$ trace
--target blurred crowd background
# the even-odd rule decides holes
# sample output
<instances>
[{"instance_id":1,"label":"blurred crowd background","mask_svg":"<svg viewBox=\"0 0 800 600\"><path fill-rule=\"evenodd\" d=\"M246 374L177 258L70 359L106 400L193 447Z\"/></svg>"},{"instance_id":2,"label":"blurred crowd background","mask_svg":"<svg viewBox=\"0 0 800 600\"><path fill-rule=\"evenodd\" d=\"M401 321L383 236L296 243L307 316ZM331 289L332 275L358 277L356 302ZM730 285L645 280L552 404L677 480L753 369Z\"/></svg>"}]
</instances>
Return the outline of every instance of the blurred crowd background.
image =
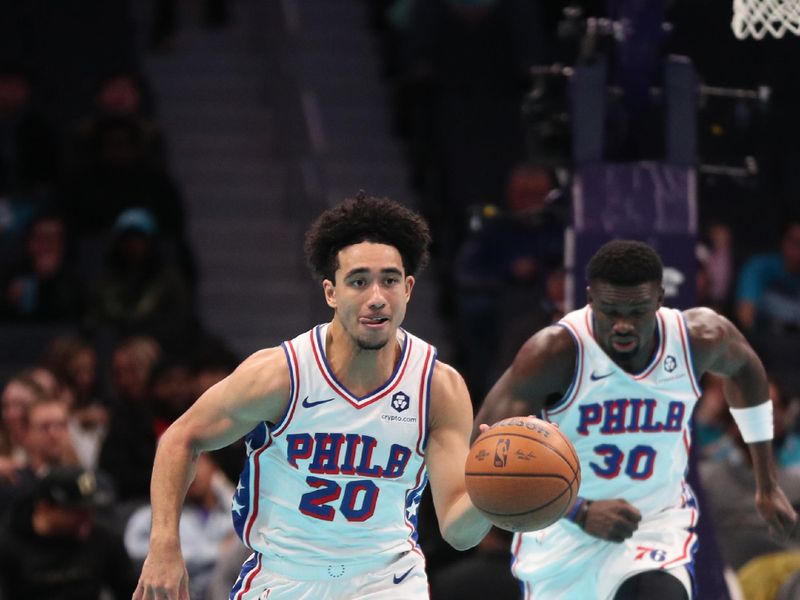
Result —
<instances>
[{"instance_id":1,"label":"blurred crowd background","mask_svg":"<svg viewBox=\"0 0 800 600\"><path fill-rule=\"evenodd\" d=\"M665 123L662 65L677 58L692 66L699 90L689 130L677 133L695 141L686 165L693 172L698 225L691 244L693 304L711 306L733 320L757 348L771 375L781 483L792 501L800 505L800 368L800 115L800 85L790 66L800 64L800 39L741 42L730 33L731 6L715 0L554 0L153 0L142 2L7 0L0 11L0 390L0 598L127 599L148 545L150 473L158 437L204 390L227 375L247 353L291 337L328 317L318 290L303 268L300 235L317 211L361 190L414 205L431 221L435 258L411 305L408 328L440 346L440 356L464 373L476 406L525 338L570 308L564 233L573 223L576 141L570 79L582 67L605 66L603 161L668 161L669 127ZM772 540L752 505L752 472L717 381L709 377L695 419L697 470L730 589L708 597L797 598L800 544ZM239 444L202 458L180 525L195 600L225 598L247 554L232 531L229 502L245 453ZM509 535L496 530L472 553L458 554L444 547L427 504L421 518L434 600L519 597L510 573ZM632 14L648 39L624 29Z\"/></svg>"}]
</instances>

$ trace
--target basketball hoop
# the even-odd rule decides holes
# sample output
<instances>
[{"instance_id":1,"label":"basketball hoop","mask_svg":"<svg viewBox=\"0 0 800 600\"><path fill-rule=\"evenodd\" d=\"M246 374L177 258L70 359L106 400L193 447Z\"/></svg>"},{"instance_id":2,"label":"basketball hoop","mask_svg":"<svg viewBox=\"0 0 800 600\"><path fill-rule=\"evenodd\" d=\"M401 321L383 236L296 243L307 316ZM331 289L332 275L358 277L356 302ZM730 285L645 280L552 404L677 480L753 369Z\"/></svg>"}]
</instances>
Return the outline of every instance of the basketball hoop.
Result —
<instances>
[{"instance_id":1,"label":"basketball hoop","mask_svg":"<svg viewBox=\"0 0 800 600\"><path fill-rule=\"evenodd\" d=\"M768 34L780 39L787 31L800 36L800 0L733 0L733 8L732 29L737 38L744 39L751 37L755 39L762 39Z\"/></svg>"}]
</instances>

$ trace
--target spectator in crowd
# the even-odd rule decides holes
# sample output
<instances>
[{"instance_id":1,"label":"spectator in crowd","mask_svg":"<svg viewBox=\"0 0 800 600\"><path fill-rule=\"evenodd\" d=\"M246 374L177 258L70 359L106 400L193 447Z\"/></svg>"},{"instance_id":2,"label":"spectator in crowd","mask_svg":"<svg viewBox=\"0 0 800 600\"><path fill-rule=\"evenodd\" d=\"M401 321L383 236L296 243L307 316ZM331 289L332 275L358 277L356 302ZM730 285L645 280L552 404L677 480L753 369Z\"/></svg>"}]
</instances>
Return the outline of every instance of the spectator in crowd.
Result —
<instances>
[{"instance_id":1,"label":"spectator in crowd","mask_svg":"<svg viewBox=\"0 0 800 600\"><path fill-rule=\"evenodd\" d=\"M52 467L77 463L77 457L71 445L68 432L68 405L61 399L47 395L43 395L34 400L23 413L24 431L23 442L24 462L15 468L4 481L0 481L0 511L4 511L17 499L30 491L37 477L46 474Z\"/></svg>"},{"instance_id":2,"label":"spectator in crowd","mask_svg":"<svg viewBox=\"0 0 800 600\"><path fill-rule=\"evenodd\" d=\"M773 597L783 582L776 580L776 573L783 577L789 574L781 570L788 564L793 569L800 569L800 543L795 539L780 540L773 536L757 511L750 495L754 481L754 475L746 445L727 410L720 413L727 425L728 451L718 456L716 460L704 460L700 466L700 474L707 502L722 554L727 564L737 571L746 597L753 598L753 590L759 588L763 591L772 588L772 595L763 595L758 597ZM773 443L777 466L777 480L791 503L796 506L800 501L800 446L797 435L791 432L792 400L775 380L770 380L769 393L773 401L774 435Z\"/></svg>"},{"instance_id":3,"label":"spectator in crowd","mask_svg":"<svg viewBox=\"0 0 800 600\"><path fill-rule=\"evenodd\" d=\"M78 321L83 314L85 301L84 285L81 278L71 262L65 221L56 213L45 213L33 219L26 234L24 259L5 277L3 293L4 316L15 320L26 319L41 321Z\"/></svg>"},{"instance_id":4,"label":"spectator in crowd","mask_svg":"<svg viewBox=\"0 0 800 600\"><path fill-rule=\"evenodd\" d=\"M561 206L561 197L549 171L537 165L521 164L513 170L509 180L506 198L507 210L491 206L484 208L482 215L473 219L473 229L460 250L455 266L457 322L457 334L465 366L465 375L474 397L482 397L499 374L494 372L508 364L496 360L499 346L507 333L509 320L516 314L525 315L528 322L535 313L538 322L530 325L546 325L552 322L552 307L545 309L546 315L540 315L546 298L551 297L554 302L563 302L563 284L559 293L558 283L564 281L559 269L562 262L564 218ZM537 329L525 329L526 336Z\"/></svg>"},{"instance_id":5,"label":"spectator in crowd","mask_svg":"<svg viewBox=\"0 0 800 600\"><path fill-rule=\"evenodd\" d=\"M699 447L699 456L702 461L714 461L727 460L732 444L728 431L729 427L728 408L724 394L723 379L706 373L701 380L702 388L702 393L694 412L694 438Z\"/></svg>"},{"instance_id":6,"label":"spectator in crowd","mask_svg":"<svg viewBox=\"0 0 800 600\"><path fill-rule=\"evenodd\" d=\"M70 391L72 399L70 407L69 432L74 447L83 466L88 469L96 469L101 444L107 432L109 413L108 405L99 397L97 389L97 355L94 345L86 339L73 335L65 335L55 338L48 346L42 360L43 364L55 373Z\"/></svg>"},{"instance_id":7,"label":"spectator in crowd","mask_svg":"<svg viewBox=\"0 0 800 600\"><path fill-rule=\"evenodd\" d=\"M68 407L64 401L55 397L45 396L28 407L26 418L25 448L27 459L27 467L32 473L39 474L47 472L52 466L64 464L75 464L77 459L68 434Z\"/></svg>"},{"instance_id":8,"label":"spectator in crowd","mask_svg":"<svg viewBox=\"0 0 800 600\"><path fill-rule=\"evenodd\" d=\"M781 241L780 252L754 256L743 265L739 279L736 303L736 316L742 328L749 332L757 328L779 334L800 331L800 219L794 218L787 222Z\"/></svg>"},{"instance_id":9,"label":"spectator in crowd","mask_svg":"<svg viewBox=\"0 0 800 600\"><path fill-rule=\"evenodd\" d=\"M466 233L468 213L471 207L495 201L503 196L510 169L524 156L523 129L520 107L529 77L529 67L542 62L545 54L539 3L505 0L417 0L410 9L408 25L405 30L402 80L414 91L405 109L414 115L412 167L425 173L417 178L422 181L425 213L431 223L439 254L445 265L449 265Z\"/></svg>"},{"instance_id":10,"label":"spectator in crowd","mask_svg":"<svg viewBox=\"0 0 800 600\"><path fill-rule=\"evenodd\" d=\"M46 396L45 390L28 371L15 374L7 382L0 397L1 406L0 419L0 480L13 480L14 472L25 464L27 459L24 447L26 428L26 416L31 405Z\"/></svg>"},{"instance_id":11,"label":"spectator in crowd","mask_svg":"<svg viewBox=\"0 0 800 600\"><path fill-rule=\"evenodd\" d=\"M793 394L800 394L800 372L797 368L796 350L800 341L800 219L794 217L786 222L781 240L780 252L754 256L743 265L739 279L735 309L736 317L769 371L776 375Z\"/></svg>"},{"instance_id":12,"label":"spectator in crowd","mask_svg":"<svg viewBox=\"0 0 800 600\"><path fill-rule=\"evenodd\" d=\"M547 271L543 287L534 296L529 293L521 293L509 295L509 313L501 320L499 335L500 341L496 357L492 362L494 371L498 376L502 371L502 365L510 364L519 348L529 338L531 333L556 322L565 315L566 272L562 267L554 267Z\"/></svg>"},{"instance_id":13,"label":"spectator in crowd","mask_svg":"<svg viewBox=\"0 0 800 600\"><path fill-rule=\"evenodd\" d=\"M125 120L140 132L143 146L143 159L151 168L162 169L166 168L165 145L162 130L153 119L153 103L147 82L143 75L136 70L124 69L111 72L100 80L95 96L92 112L79 121L71 141L72 150L67 158L70 170L89 168L94 160L98 139L109 118Z\"/></svg>"},{"instance_id":14,"label":"spectator in crowd","mask_svg":"<svg viewBox=\"0 0 800 600\"><path fill-rule=\"evenodd\" d=\"M0 195L7 193L27 195L40 187L49 187L54 183L57 171L59 149L57 136L54 129L42 112L37 109L34 102L33 82L29 73L21 65L6 64L0 66Z\"/></svg>"},{"instance_id":15,"label":"spectator in crowd","mask_svg":"<svg viewBox=\"0 0 800 600\"><path fill-rule=\"evenodd\" d=\"M220 597L207 594L207 588L218 560L227 552L239 548L241 544L233 529L230 517L230 502L233 495L233 485L224 478L210 454L203 453L198 460L195 478L189 486L179 522L181 549L189 575L191 600L215 600ZM124 540L129 556L141 564L148 554L152 513L150 505L146 505L136 510L129 519L125 532Z\"/></svg>"},{"instance_id":16,"label":"spectator in crowd","mask_svg":"<svg viewBox=\"0 0 800 600\"><path fill-rule=\"evenodd\" d=\"M90 310L90 321L94 327L109 328L118 336L146 333L155 337L163 344L173 349L187 344L194 325L193 299L190 286L180 269L163 255L158 225L152 214L142 209L129 209L121 214L115 224L108 254L107 267L95 289Z\"/></svg>"},{"instance_id":17,"label":"spectator in crowd","mask_svg":"<svg viewBox=\"0 0 800 600\"><path fill-rule=\"evenodd\" d=\"M3 526L0 536L0 596L5 600L28 598L43 598L71 600L98 600L109 597L114 600L128 600L135 589L135 575L121 540L93 521L95 508L104 503L104 494L92 472L76 467L55 467L36 484L32 492L13 509Z\"/></svg>"},{"instance_id":18,"label":"spectator in crowd","mask_svg":"<svg viewBox=\"0 0 800 600\"><path fill-rule=\"evenodd\" d=\"M58 165L59 143L55 129L34 101L34 84L30 71L18 63L6 62L0 65L0 281L8 275L8 269L15 267L24 257L23 249L25 235L34 216L51 205ZM4 20L13 20L13 14L7 12ZM0 308L6 301L0 297Z\"/></svg>"},{"instance_id":19,"label":"spectator in crowd","mask_svg":"<svg viewBox=\"0 0 800 600\"><path fill-rule=\"evenodd\" d=\"M46 396L59 399L69 406L73 401L71 390L66 387L60 377L48 366L38 364L24 370L24 373L29 374L32 379L43 389Z\"/></svg>"},{"instance_id":20,"label":"spectator in crowd","mask_svg":"<svg viewBox=\"0 0 800 600\"><path fill-rule=\"evenodd\" d=\"M732 231L728 226L721 223L713 223L707 229L706 241L698 245L697 254L699 264L697 274L697 289L698 305L711 307L724 314L729 312L731 291L733 280L733 248Z\"/></svg>"},{"instance_id":21,"label":"spectator in crowd","mask_svg":"<svg viewBox=\"0 0 800 600\"><path fill-rule=\"evenodd\" d=\"M148 127L132 116L104 115L96 119L79 148L80 159L77 164L72 164L65 177L65 202L72 220L69 226L78 236L88 236L101 234L111 228L119 214L129 208L142 207L151 212L165 235L178 239L184 236L185 222L183 202L175 181L158 161L158 155L152 156L153 134Z\"/></svg>"},{"instance_id":22,"label":"spectator in crowd","mask_svg":"<svg viewBox=\"0 0 800 600\"><path fill-rule=\"evenodd\" d=\"M234 370L240 361L239 357L232 351L224 341L213 336L208 336L198 343L191 355L191 365L194 378L193 385L195 399L214 384L222 380Z\"/></svg>"},{"instance_id":23,"label":"spectator in crowd","mask_svg":"<svg viewBox=\"0 0 800 600\"><path fill-rule=\"evenodd\" d=\"M152 96L146 79L142 73L131 69L114 70L101 79L95 98L95 108L97 113L103 115L111 115L145 117L152 117L154 112Z\"/></svg>"},{"instance_id":24,"label":"spectator in crowd","mask_svg":"<svg viewBox=\"0 0 800 600\"><path fill-rule=\"evenodd\" d=\"M213 385L232 373L240 361L236 355L222 340L210 336L200 341L192 354L191 361L193 376L192 389L193 387L192 401L200 396ZM214 459L221 470L230 481L237 481L241 471L246 452L245 441L241 439L229 445L213 452ZM220 584L229 586L230 579L223 579ZM239 573L237 569L233 578ZM240 561L238 569L244 561Z\"/></svg>"},{"instance_id":25,"label":"spectator in crowd","mask_svg":"<svg viewBox=\"0 0 800 600\"><path fill-rule=\"evenodd\" d=\"M161 356L161 348L153 338L138 336L123 340L114 351L112 359L112 384L115 395L108 432L102 446L98 463L101 470L108 474L113 482L117 496L120 501L134 504L149 499L149 485L157 438L154 423L153 409L148 386L152 371Z\"/></svg>"},{"instance_id":26,"label":"spectator in crowd","mask_svg":"<svg viewBox=\"0 0 800 600\"><path fill-rule=\"evenodd\" d=\"M193 376L187 360L171 357L163 359L156 364L152 370L149 383L150 395L154 412L154 429L158 438L197 398L193 394Z\"/></svg>"}]
</instances>

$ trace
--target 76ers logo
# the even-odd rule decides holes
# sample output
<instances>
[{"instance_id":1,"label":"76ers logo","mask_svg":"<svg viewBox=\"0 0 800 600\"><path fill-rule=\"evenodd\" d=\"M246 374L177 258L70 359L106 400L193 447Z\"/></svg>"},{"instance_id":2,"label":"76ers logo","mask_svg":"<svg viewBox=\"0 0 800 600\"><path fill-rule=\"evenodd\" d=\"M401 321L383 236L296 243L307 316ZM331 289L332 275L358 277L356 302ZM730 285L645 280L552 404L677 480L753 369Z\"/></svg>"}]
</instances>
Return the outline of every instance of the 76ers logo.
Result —
<instances>
[{"instance_id":1,"label":"76ers logo","mask_svg":"<svg viewBox=\"0 0 800 600\"><path fill-rule=\"evenodd\" d=\"M392 397L391 402L391 406L398 412L402 412L408 409L410 404L410 399L408 395L401 391L396 393Z\"/></svg>"}]
</instances>

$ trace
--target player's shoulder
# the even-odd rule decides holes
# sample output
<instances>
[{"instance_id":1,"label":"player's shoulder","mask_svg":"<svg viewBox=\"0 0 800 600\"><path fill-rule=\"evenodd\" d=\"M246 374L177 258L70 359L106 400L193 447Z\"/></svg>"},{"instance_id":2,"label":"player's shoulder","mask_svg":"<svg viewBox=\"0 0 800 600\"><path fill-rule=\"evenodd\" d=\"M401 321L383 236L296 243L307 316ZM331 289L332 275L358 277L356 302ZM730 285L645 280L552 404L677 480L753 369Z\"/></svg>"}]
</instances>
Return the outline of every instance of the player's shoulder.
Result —
<instances>
[{"instance_id":1,"label":"player's shoulder","mask_svg":"<svg viewBox=\"0 0 800 600\"><path fill-rule=\"evenodd\" d=\"M466 391L467 387L464 379L457 369L449 364L437 359L435 362L433 372L431 376L431 392L432 396L436 397L444 395L449 396Z\"/></svg>"},{"instance_id":2,"label":"player's shoulder","mask_svg":"<svg viewBox=\"0 0 800 600\"><path fill-rule=\"evenodd\" d=\"M547 369L567 362L572 369L577 356L577 349L576 342L571 333L566 328L556 324L543 328L530 337L521 347L516 356L513 364L514 368L524 371L531 369Z\"/></svg>"},{"instance_id":3,"label":"player's shoulder","mask_svg":"<svg viewBox=\"0 0 800 600\"><path fill-rule=\"evenodd\" d=\"M718 343L724 338L728 330L733 325L726 318L712 309L707 307L694 307L683 311L682 313L685 320L689 338L693 345L701 345Z\"/></svg>"},{"instance_id":4,"label":"player's shoulder","mask_svg":"<svg viewBox=\"0 0 800 600\"><path fill-rule=\"evenodd\" d=\"M285 366L286 362L285 352L281 346L276 346L257 350L244 359L237 368L237 370L250 371L257 371L266 368L273 368L279 365Z\"/></svg>"},{"instance_id":5,"label":"player's shoulder","mask_svg":"<svg viewBox=\"0 0 800 600\"><path fill-rule=\"evenodd\" d=\"M289 389L290 383L290 376L285 352L282 347L278 346L258 350L243 360L230 377L239 390L249 396L267 395Z\"/></svg>"}]
</instances>

